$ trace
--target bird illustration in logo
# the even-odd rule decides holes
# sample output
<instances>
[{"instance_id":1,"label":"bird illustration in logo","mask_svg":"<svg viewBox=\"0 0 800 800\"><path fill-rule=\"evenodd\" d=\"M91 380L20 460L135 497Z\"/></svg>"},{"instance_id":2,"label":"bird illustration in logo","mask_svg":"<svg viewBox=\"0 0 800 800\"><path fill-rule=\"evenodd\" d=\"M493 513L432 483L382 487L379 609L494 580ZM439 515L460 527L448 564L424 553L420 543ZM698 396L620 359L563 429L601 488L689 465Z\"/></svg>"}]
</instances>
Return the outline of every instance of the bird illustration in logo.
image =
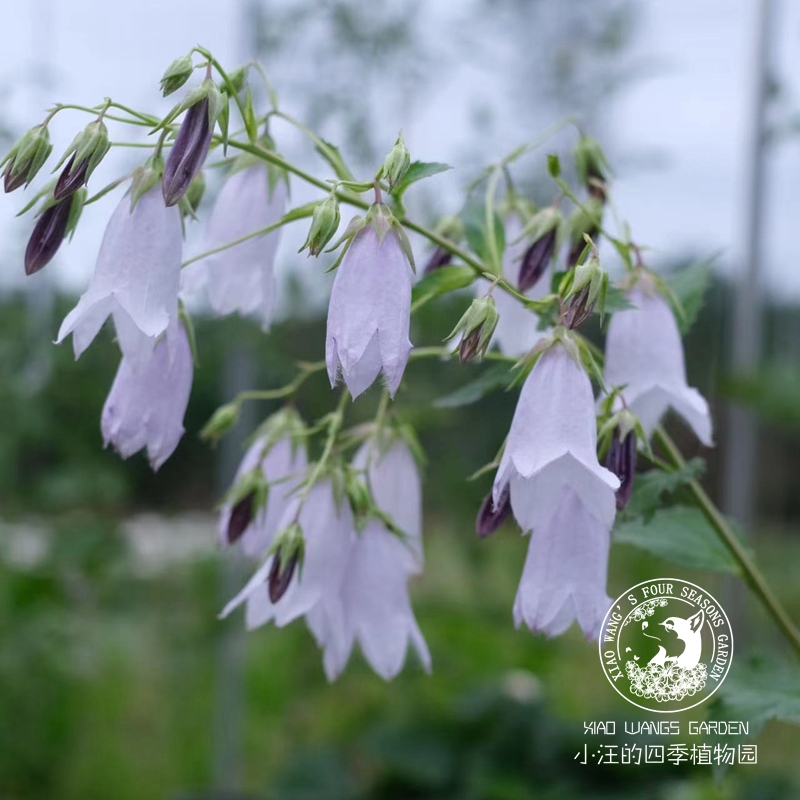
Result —
<instances>
[{"instance_id":1,"label":"bird illustration in logo","mask_svg":"<svg viewBox=\"0 0 800 800\"><path fill-rule=\"evenodd\" d=\"M670 617L660 623L658 623L668 631L674 631L678 640L684 642L684 651L678 656L667 656L665 647L660 646L657 654L648 663L663 665L667 663L673 663L684 670L691 670L700 662L702 647L702 628L705 621L704 611L701 609L687 619L676 617Z\"/></svg>"}]
</instances>

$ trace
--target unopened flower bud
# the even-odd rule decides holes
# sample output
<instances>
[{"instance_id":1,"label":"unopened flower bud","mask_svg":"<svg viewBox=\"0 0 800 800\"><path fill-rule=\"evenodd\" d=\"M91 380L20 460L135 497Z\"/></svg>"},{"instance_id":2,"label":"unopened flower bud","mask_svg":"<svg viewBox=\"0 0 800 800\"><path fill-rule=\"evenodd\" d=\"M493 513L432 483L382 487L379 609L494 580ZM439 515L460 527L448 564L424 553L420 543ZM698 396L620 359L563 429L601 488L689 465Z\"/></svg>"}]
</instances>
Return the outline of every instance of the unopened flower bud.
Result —
<instances>
[{"instance_id":1,"label":"unopened flower bud","mask_svg":"<svg viewBox=\"0 0 800 800\"><path fill-rule=\"evenodd\" d=\"M578 261L586 245L585 236L595 239L599 233L603 212L603 202L595 197L591 197L580 207L576 208L569 220L569 239L570 245L567 262L567 268L574 266Z\"/></svg>"},{"instance_id":2,"label":"unopened flower bud","mask_svg":"<svg viewBox=\"0 0 800 800\"><path fill-rule=\"evenodd\" d=\"M37 125L30 129L13 146L0 165L5 165L3 173L5 193L9 193L31 182L51 153L52 148L47 127L43 125Z\"/></svg>"},{"instance_id":3,"label":"unopened flower bud","mask_svg":"<svg viewBox=\"0 0 800 800\"><path fill-rule=\"evenodd\" d=\"M428 274L450 264L453 257L451 252L441 247L437 247L432 252L424 268L423 274Z\"/></svg>"},{"instance_id":4,"label":"unopened flower bud","mask_svg":"<svg viewBox=\"0 0 800 800\"><path fill-rule=\"evenodd\" d=\"M271 549L273 560L268 577L268 590L270 601L274 604L282 598L289 586L298 564L302 564L302 560L304 552L304 539L302 530L299 524L293 523L277 536L276 540Z\"/></svg>"},{"instance_id":5,"label":"unopened flower bud","mask_svg":"<svg viewBox=\"0 0 800 800\"><path fill-rule=\"evenodd\" d=\"M218 408L200 432L201 439L206 440L217 441L235 425L238 420L239 414L239 404L232 402Z\"/></svg>"},{"instance_id":6,"label":"unopened flower bud","mask_svg":"<svg viewBox=\"0 0 800 800\"><path fill-rule=\"evenodd\" d=\"M231 510L228 522L227 531L227 540L230 545L239 540L250 524L254 515L254 504L255 492L250 492L234 504Z\"/></svg>"},{"instance_id":7,"label":"unopened flower bud","mask_svg":"<svg viewBox=\"0 0 800 800\"><path fill-rule=\"evenodd\" d=\"M606 467L620 479L620 485L616 492L616 507L618 511L624 509L630 501L632 492L637 459L637 439L635 430L632 426L626 433L618 426L613 433L606 459Z\"/></svg>"},{"instance_id":8,"label":"unopened flower bud","mask_svg":"<svg viewBox=\"0 0 800 800\"><path fill-rule=\"evenodd\" d=\"M556 208L551 206L543 209L535 214L526 228L523 235L531 238L531 243L526 250L523 256L518 277L518 287L520 292L525 293L537 284L549 265L554 255L557 239L558 229L563 220L561 212Z\"/></svg>"},{"instance_id":9,"label":"unopened flower bud","mask_svg":"<svg viewBox=\"0 0 800 800\"><path fill-rule=\"evenodd\" d=\"M574 329L583 324L590 315L599 301L601 316L604 309L604 303L608 277L596 257L592 256L586 262L575 267L570 288L566 295L567 305L565 316L565 323L568 328Z\"/></svg>"},{"instance_id":10,"label":"unopened flower bud","mask_svg":"<svg viewBox=\"0 0 800 800\"><path fill-rule=\"evenodd\" d=\"M385 179L391 189L401 181L410 167L411 161L410 154L403 140L402 134L399 134L395 144L385 159L379 175Z\"/></svg>"},{"instance_id":11,"label":"unopened flower bud","mask_svg":"<svg viewBox=\"0 0 800 800\"><path fill-rule=\"evenodd\" d=\"M494 298L489 294L473 301L452 332L444 341L448 341L461 331L462 337L459 347L460 360L462 364L469 363L477 357L480 361L488 348L497 325L499 318Z\"/></svg>"},{"instance_id":12,"label":"unopened flower bud","mask_svg":"<svg viewBox=\"0 0 800 800\"><path fill-rule=\"evenodd\" d=\"M333 191L329 196L314 208L311 225L306 239L299 252L308 249L308 256L317 257L337 232L340 221L340 212L338 200Z\"/></svg>"},{"instance_id":13,"label":"unopened flower bud","mask_svg":"<svg viewBox=\"0 0 800 800\"><path fill-rule=\"evenodd\" d=\"M208 153L216 122L226 102L213 80L207 79L195 90L167 117L170 121L182 110L187 109L177 136L168 156L163 175L162 188L165 203L168 207L175 205L186 193L194 179L201 170Z\"/></svg>"},{"instance_id":14,"label":"unopened flower bud","mask_svg":"<svg viewBox=\"0 0 800 800\"><path fill-rule=\"evenodd\" d=\"M65 199L51 205L44 210L37 221L26 248L24 263L26 275L31 275L39 271L50 262L59 248L68 231L73 203L73 197L69 196Z\"/></svg>"},{"instance_id":15,"label":"unopened flower bud","mask_svg":"<svg viewBox=\"0 0 800 800\"><path fill-rule=\"evenodd\" d=\"M68 159L67 163L59 177L54 192L54 199L62 200L86 184L93 171L99 164L110 149L107 126L99 119L89 123L86 127L73 141L58 164L57 169Z\"/></svg>"},{"instance_id":16,"label":"unopened flower bud","mask_svg":"<svg viewBox=\"0 0 800 800\"><path fill-rule=\"evenodd\" d=\"M610 173L608 162L598 142L589 136L581 135L574 151L575 166L578 180L591 191L601 186L608 178Z\"/></svg>"},{"instance_id":17,"label":"unopened flower bud","mask_svg":"<svg viewBox=\"0 0 800 800\"><path fill-rule=\"evenodd\" d=\"M476 532L479 538L486 538L495 532L506 520L511 515L510 490L507 484L503 489L498 502L495 503L491 492L484 498L476 518Z\"/></svg>"},{"instance_id":18,"label":"unopened flower bud","mask_svg":"<svg viewBox=\"0 0 800 800\"><path fill-rule=\"evenodd\" d=\"M165 97L172 93L185 84L187 80L191 77L193 70L193 65L191 55L185 55L185 56L175 59L166 69L161 79L160 84L162 95Z\"/></svg>"}]
</instances>

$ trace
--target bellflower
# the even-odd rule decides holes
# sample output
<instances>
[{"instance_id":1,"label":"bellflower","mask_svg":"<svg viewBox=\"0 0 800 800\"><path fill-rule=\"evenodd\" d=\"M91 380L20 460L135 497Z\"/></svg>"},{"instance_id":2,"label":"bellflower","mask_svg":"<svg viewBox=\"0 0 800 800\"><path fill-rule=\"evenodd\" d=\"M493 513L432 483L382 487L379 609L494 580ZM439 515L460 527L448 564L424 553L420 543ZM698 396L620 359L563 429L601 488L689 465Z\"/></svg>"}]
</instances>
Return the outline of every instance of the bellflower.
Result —
<instances>
[{"instance_id":1,"label":"bellflower","mask_svg":"<svg viewBox=\"0 0 800 800\"><path fill-rule=\"evenodd\" d=\"M194 286L205 285L213 311L219 316L235 313L258 316L264 331L268 329L272 320L276 290L273 268L281 233L280 228L264 236L249 239L235 246L214 254L187 268L185 278ZM205 249L212 250L277 222L284 213L286 204L286 186L282 180L270 191L268 170L264 165L255 164L233 173L224 184L211 213L206 231Z\"/></svg>"},{"instance_id":2,"label":"bellflower","mask_svg":"<svg viewBox=\"0 0 800 800\"><path fill-rule=\"evenodd\" d=\"M237 471L234 483L259 467L267 483L273 482L269 489L266 506L258 510L251 518L243 531L236 539L245 555L251 558L264 557L278 530L278 526L290 502L291 494L307 464L305 448L286 438L271 442L267 434L258 437L245 453ZM234 544L230 540L231 515L237 505L229 501L221 508L219 523L220 541L224 544Z\"/></svg>"},{"instance_id":3,"label":"bellflower","mask_svg":"<svg viewBox=\"0 0 800 800\"><path fill-rule=\"evenodd\" d=\"M534 632L542 632L550 636L561 635L575 619L589 640L596 637L612 601L606 594L606 580L610 538L610 526L604 524L585 507L575 490L565 485L558 494L556 506L552 516L533 530L528 552L513 609L515 623L518 628L524 623Z\"/></svg>"},{"instance_id":4,"label":"bellflower","mask_svg":"<svg viewBox=\"0 0 800 800\"><path fill-rule=\"evenodd\" d=\"M651 279L643 274L628 293L627 298L634 307L615 313L609 325L605 357L605 378L608 385L624 387L622 394L629 409L639 417L645 433L649 436L668 408L674 409L689 425L703 444L710 446L712 442L712 424L707 402L698 391L687 384L683 349L680 333L668 302L658 293Z\"/></svg>"},{"instance_id":5,"label":"bellflower","mask_svg":"<svg viewBox=\"0 0 800 800\"><path fill-rule=\"evenodd\" d=\"M58 344L72 332L76 359L80 356L93 340L109 315L113 316L121 349L127 361L138 368L147 360L158 337L166 331L171 318L177 316L181 266L182 238L180 214L177 208L166 208L157 187L142 195L132 212L129 196L123 197L107 225L89 289L63 321L57 339Z\"/></svg>"},{"instance_id":6,"label":"bellflower","mask_svg":"<svg viewBox=\"0 0 800 800\"><path fill-rule=\"evenodd\" d=\"M410 602L407 583L410 576L421 571L423 562L421 535L421 487L418 470L408 447L399 438L381 455L377 440L366 443L356 455L352 466L366 471L373 498L379 509L390 517L402 531L402 536L389 531L384 523L375 519L370 520L356 538L336 595L316 606L308 616L308 624L324 652L324 667L329 680L334 680L346 666L354 644L358 642L367 660L376 672L387 680L396 676L403 666L409 644L414 647L424 668L430 672L431 662L429 650L416 621Z\"/></svg>"},{"instance_id":7,"label":"bellflower","mask_svg":"<svg viewBox=\"0 0 800 800\"><path fill-rule=\"evenodd\" d=\"M409 336L411 293L411 270L397 233L390 227L380 239L373 224L369 223L355 235L341 264L337 269L328 310L326 348L326 362L331 386L335 385L340 374L354 398L364 392L382 371L390 394L394 396L400 384L412 347Z\"/></svg>"},{"instance_id":8,"label":"bellflower","mask_svg":"<svg viewBox=\"0 0 800 800\"><path fill-rule=\"evenodd\" d=\"M502 353L511 356L518 356L528 352L547 332L537 330L538 318L535 313L527 309L514 297L503 291L494 292L499 318L493 339ZM503 275L512 285L517 286L520 274L521 260L527 250L525 241L515 242L522 234L524 225L517 214L511 214L506 225L506 239L508 243L503 258ZM549 292L548 272L544 274L525 294L531 298L540 298ZM485 281L478 281L479 292L484 293L489 284Z\"/></svg>"},{"instance_id":9,"label":"bellflower","mask_svg":"<svg viewBox=\"0 0 800 800\"><path fill-rule=\"evenodd\" d=\"M286 506L277 529L282 531L292 525L296 518L303 535L305 552L302 568L295 570L288 588L275 604L270 600L268 581L276 555L271 553L239 594L231 600L223 610L221 616L225 617L242 604L246 603L246 624L249 630L273 620L279 628L309 613L320 603L326 603L336 595L346 566L355 537L352 513L347 503L338 504L331 480L322 480L313 486L304 502L296 495L292 496Z\"/></svg>"},{"instance_id":10,"label":"bellflower","mask_svg":"<svg viewBox=\"0 0 800 800\"><path fill-rule=\"evenodd\" d=\"M184 432L183 420L191 389L193 374L193 362L191 350L183 324L176 319L171 324L167 334L158 340L149 359L141 366L136 365L124 354L102 412L101 425L105 446L111 444L124 459L146 447L152 469L157 470L174 452Z\"/></svg>"},{"instance_id":11,"label":"bellflower","mask_svg":"<svg viewBox=\"0 0 800 800\"><path fill-rule=\"evenodd\" d=\"M591 514L610 529L615 515L615 494L620 479L599 464L596 453L596 425L594 399L589 378L560 343L555 343L541 355L523 385L493 487L495 505L500 506L505 488L509 484L512 510L523 532L534 529L551 518L559 501L562 487L571 487Z\"/></svg>"}]
</instances>

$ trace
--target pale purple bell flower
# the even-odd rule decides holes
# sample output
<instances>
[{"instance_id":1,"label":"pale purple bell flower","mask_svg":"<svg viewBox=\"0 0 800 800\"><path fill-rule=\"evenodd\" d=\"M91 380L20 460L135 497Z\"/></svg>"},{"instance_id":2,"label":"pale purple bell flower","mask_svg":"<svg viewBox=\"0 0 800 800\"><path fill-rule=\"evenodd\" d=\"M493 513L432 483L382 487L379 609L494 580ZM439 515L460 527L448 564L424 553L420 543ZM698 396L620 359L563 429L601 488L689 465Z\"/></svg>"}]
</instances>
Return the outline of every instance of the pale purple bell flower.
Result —
<instances>
[{"instance_id":1,"label":"pale purple bell flower","mask_svg":"<svg viewBox=\"0 0 800 800\"><path fill-rule=\"evenodd\" d=\"M287 437L271 443L265 434L257 438L244 455L236 473L234 484L245 475L260 467L266 481L270 483L266 506L258 510L237 542L243 553L250 558L264 558L278 530L278 526L291 500L291 496L307 466L306 449ZM220 543L228 545L228 530L232 507L231 503L227 501L220 510L219 525Z\"/></svg>"},{"instance_id":2,"label":"pale purple bell flower","mask_svg":"<svg viewBox=\"0 0 800 800\"><path fill-rule=\"evenodd\" d=\"M386 680L395 677L402 669L409 646L414 648L424 669L430 671L432 658L414 615L408 592L408 579L422 570L422 499L419 472L409 447L399 437L386 447L376 438L364 444L353 459L353 468L365 471L375 504L402 530L402 536L390 531L383 522L373 519L357 534L337 594L314 608L306 619L323 652L324 669L329 680L334 680L346 666L354 645L357 641L371 667Z\"/></svg>"},{"instance_id":3,"label":"pale purple bell flower","mask_svg":"<svg viewBox=\"0 0 800 800\"><path fill-rule=\"evenodd\" d=\"M311 612L317 605L329 602L337 593L355 538L353 517L348 502L338 504L331 480L322 480L313 486L303 503L297 493L291 497L277 527L280 532L297 520L302 530L305 544L303 563L295 569L290 584L278 602L272 603L269 596L268 580L275 555L269 555L244 588L225 607L220 616L224 618L239 606L246 602L246 628L253 629L273 620L279 628Z\"/></svg>"},{"instance_id":4,"label":"pale purple bell flower","mask_svg":"<svg viewBox=\"0 0 800 800\"><path fill-rule=\"evenodd\" d=\"M541 355L523 385L493 487L494 504L499 504L505 487L509 484L512 511L523 532L535 529L553 516L564 486L572 487L590 513L610 529L616 513L615 492L620 483L618 477L599 464L596 452L596 428L595 405L590 381L582 367L577 364L560 343L556 343Z\"/></svg>"},{"instance_id":5,"label":"pale purple bell flower","mask_svg":"<svg viewBox=\"0 0 800 800\"><path fill-rule=\"evenodd\" d=\"M101 425L105 446L111 445L124 459L145 448L153 470L157 470L174 452L184 432L183 421L191 390L194 366L190 345L182 322L174 319L165 335L158 340L148 360L143 365L136 365L124 354L102 412Z\"/></svg>"},{"instance_id":6,"label":"pale purple bell flower","mask_svg":"<svg viewBox=\"0 0 800 800\"><path fill-rule=\"evenodd\" d=\"M416 621L409 597L407 582L409 575L406 543L377 520L371 520L358 535L350 554L337 596L315 606L307 618L309 626L323 650L324 669L329 680L336 679L346 665L356 640L373 669L387 681L401 672L409 646L414 648L424 669L430 672L431 658L427 645Z\"/></svg>"},{"instance_id":7,"label":"pale purple bell flower","mask_svg":"<svg viewBox=\"0 0 800 800\"><path fill-rule=\"evenodd\" d=\"M645 432L649 436L670 407L685 420L702 443L708 446L712 445L712 422L707 402L698 391L687 384L682 340L672 309L647 276L643 274L626 295L633 308L615 312L609 325L605 353L605 381L610 386L623 387L622 395L630 411L638 416Z\"/></svg>"},{"instance_id":8,"label":"pale purple bell flower","mask_svg":"<svg viewBox=\"0 0 800 800\"><path fill-rule=\"evenodd\" d=\"M273 316L276 292L274 263L281 236L281 227L263 236L255 237L203 259L184 270L184 287L193 290L202 286L206 289L211 306L217 317L235 313L254 316L259 319L263 330L269 329ZM227 178L210 214L206 230L204 250L212 250L278 222L285 212L288 192L282 179L270 190L268 168L262 164L255 164L235 172Z\"/></svg>"},{"instance_id":9,"label":"pale purple bell flower","mask_svg":"<svg viewBox=\"0 0 800 800\"><path fill-rule=\"evenodd\" d=\"M89 288L62 323L57 340L58 344L72 332L75 357L79 357L94 339L108 316L113 316L120 347L125 358L132 366L140 367L147 361L158 338L166 331L171 319L177 317L182 253L182 229L179 209L165 207L159 187L155 187L139 199L133 211L128 193L121 199L106 228Z\"/></svg>"},{"instance_id":10,"label":"pale purple bell flower","mask_svg":"<svg viewBox=\"0 0 800 800\"><path fill-rule=\"evenodd\" d=\"M334 387L340 375L354 399L364 392L382 372L390 395L394 396L400 384L412 347L409 337L412 271L396 233L390 227L381 242L372 224L367 224L353 239L335 277L328 312L326 346L326 361L330 382Z\"/></svg>"},{"instance_id":11,"label":"pale purple bell flower","mask_svg":"<svg viewBox=\"0 0 800 800\"><path fill-rule=\"evenodd\" d=\"M530 351L541 338L548 335L548 331L538 331L539 319L535 312L525 308L519 300L498 288L493 292L499 317L493 337L501 353L511 356L520 356ZM503 257L503 277L515 288L517 287L522 258L527 248L527 244L524 240L517 242L523 231L523 222L516 213L511 213L506 224L506 247ZM549 293L549 268L535 285L526 292L526 296L536 299ZM477 296L484 295L490 285L487 280L480 280L475 283Z\"/></svg>"},{"instance_id":12,"label":"pale purple bell flower","mask_svg":"<svg viewBox=\"0 0 800 800\"><path fill-rule=\"evenodd\" d=\"M552 516L533 530L523 571L513 609L515 624L518 628L525 624L534 632L542 632L551 637L561 635L575 620L589 640L596 638L612 601L606 594L607 567L610 543L610 528L589 511L572 488L564 485L558 495L558 501Z\"/></svg>"}]
</instances>

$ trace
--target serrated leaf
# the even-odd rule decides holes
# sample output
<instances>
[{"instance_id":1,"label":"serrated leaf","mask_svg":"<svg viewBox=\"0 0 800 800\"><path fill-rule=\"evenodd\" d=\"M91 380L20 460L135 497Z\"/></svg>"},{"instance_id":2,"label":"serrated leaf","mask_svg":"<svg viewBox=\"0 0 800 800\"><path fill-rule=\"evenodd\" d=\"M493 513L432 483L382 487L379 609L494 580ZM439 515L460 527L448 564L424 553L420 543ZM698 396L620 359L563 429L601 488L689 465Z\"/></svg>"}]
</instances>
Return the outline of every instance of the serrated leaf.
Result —
<instances>
[{"instance_id":1,"label":"serrated leaf","mask_svg":"<svg viewBox=\"0 0 800 800\"><path fill-rule=\"evenodd\" d=\"M718 256L714 255L702 261L677 271L666 277L665 281L679 301L683 310L683 318L676 314L676 319L683 336L690 330L703 306L705 294L711 284L713 275L711 265Z\"/></svg>"},{"instance_id":2,"label":"serrated leaf","mask_svg":"<svg viewBox=\"0 0 800 800\"><path fill-rule=\"evenodd\" d=\"M668 497L693 480L700 478L705 470L705 462L699 458L693 458L680 469L674 472L669 472L659 469L654 469L635 475L632 498L624 513L624 519L639 517L649 518L663 503Z\"/></svg>"},{"instance_id":3,"label":"serrated leaf","mask_svg":"<svg viewBox=\"0 0 800 800\"><path fill-rule=\"evenodd\" d=\"M673 563L694 569L738 573L738 566L728 550L719 539L708 521L699 509L685 506L676 506L657 510L647 522L641 518L624 521L615 529L614 542L635 546Z\"/></svg>"},{"instance_id":4,"label":"serrated leaf","mask_svg":"<svg viewBox=\"0 0 800 800\"><path fill-rule=\"evenodd\" d=\"M605 313L608 314L632 308L634 307L628 300L623 290L616 286L612 285L608 285L605 298Z\"/></svg>"},{"instance_id":5,"label":"serrated leaf","mask_svg":"<svg viewBox=\"0 0 800 800\"><path fill-rule=\"evenodd\" d=\"M513 374L508 364L494 364L483 372L478 378L462 386L453 392L436 400L433 405L437 408L455 408L475 403L494 391L507 388L513 378Z\"/></svg>"},{"instance_id":6,"label":"serrated leaf","mask_svg":"<svg viewBox=\"0 0 800 800\"><path fill-rule=\"evenodd\" d=\"M350 170L347 166L337 147L330 143L320 138L316 143L315 148L318 153L330 164L338 178L341 180L354 182L355 178Z\"/></svg>"},{"instance_id":7,"label":"serrated leaf","mask_svg":"<svg viewBox=\"0 0 800 800\"><path fill-rule=\"evenodd\" d=\"M448 265L426 275L413 287L412 296L412 311L415 311L440 295L469 286L475 280L476 274L472 268L461 265Z\"/></svg>"},{"instance_id":8,"label":"serrated leaf","mask_svg":"<svg viewBox=\"0 0 800 800\"><path fill-rule=\"evenodd\" d=\"M795 665L791 665L770 659L756 659L747 661L734 661L728 675L719 690L720 700L714 707L714 717L750 721L750 736L756 735L767 721L774 720L800 725L800 669Z\"/></svg>"},{"instance_id":9,"label":"serrated leaf","mask_svg":"<svg viewBox=\"0 0 800 800\"><path fill-rule=\"evenodd\" d=\"M391 193L394 197L402 197L403 193L414 183L425 178L450 170L452 167L446 164L437 162L426 162L414 161L410 165L402 179L394 188Z\"/></svg>"}]
</instances>

